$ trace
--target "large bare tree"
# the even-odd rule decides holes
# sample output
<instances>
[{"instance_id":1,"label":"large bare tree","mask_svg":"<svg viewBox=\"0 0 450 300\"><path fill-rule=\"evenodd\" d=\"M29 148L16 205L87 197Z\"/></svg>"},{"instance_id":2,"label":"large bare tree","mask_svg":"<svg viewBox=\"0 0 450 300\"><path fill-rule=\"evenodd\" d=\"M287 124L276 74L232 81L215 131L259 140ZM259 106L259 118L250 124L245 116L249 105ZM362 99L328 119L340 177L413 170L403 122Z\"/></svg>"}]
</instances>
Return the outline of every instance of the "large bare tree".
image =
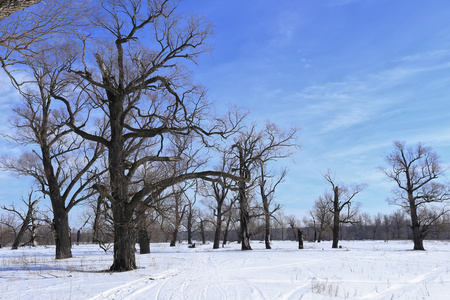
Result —
<instances>
[{"instance_id":1,"label":"large bare tree","mask_svg":"<svg viewBox=\"0 0 450 300\"><path fill-rule=\"evenodd\" d=\"M50 198L52 206L53 218L52 224L55 231L56 255L57 259L72 257L68 214L74 206L89 198L94 191L88 189L97 179L102 172L94 168L96 162L103 152L103 145L83 141L80 137L73 134L72 130L65 126L67 116L63 110L55 104L49 92L49 86L54 84L53 79L62 70L53 68L59 63L58 50L46 52L28 62L28 67L32 70L33 78L28 81L27 89L21 88L22 102L13 109L14 115L11 122L14 133L7 138L20 146L30 146L30 151L24 153L19 157L4 156L0 162L0 166L21 176L28 176L34 179L42 193Z\"/></svg>"},{"instance_id":2,"label":"large bare tree","mask_svg":"<svg viewBox=\"0 0 450 300\"><path fill-rule=\"evenodd\" d=\"M381 171L386 175L388 179L394 182L398 187L393 191L394 197L387 200L392 204L401 206L410 216L411 220L411 227L413 234L414 250L424 250L423 241L427 234L434 224L448 212L447 207L436 207L432 209L433 204L444 203L450 199L450 189L447 185L437 182L438 178L444 175L446 169L440 161L439 157L430 147L426 147L420 143L414 146L407 147L405 142L395 141L393 152L385 157L385 159L390 168L381 168Z\"/></svg>"},{"instance_id":3,"label":"large bare tree","mask_svg":"<svg viewBox=\"0 0 450 300\"><path fill-rule=\"evenodd\" d=\"M201 17L176 14L176 3L167 0L137 1L118 0L114 1L100 1L103 8L93 16L97 28L94 34L82 37L81 32L79 43L83 50L67 69L67 73L60 80L66 83L66 89L51 89L52 96L64 104L68 113L67 125L82 138L101 144L106 148L108 155L109 184L104 186L104 190L108 189L107 198L110 202L114 223L114 260L111 271L126 271L136 268L134 249L135 211L138 204L154 198L167 188L183 181L198 178L208 178L220 175L219 172L200 171L178 174L175 178L167 174L150 172L151 176L142 177L143 170L157 170L157 166L186 158L182 155L174 157L170 151L176 141L176 136L191 136L196 146L206 145L211 146L214 141L208 138L215 136L223 137L234 131L240 117L225 120L212 117L204 89L193 83L182 62L189 64L196 61L200 54L210 51L206 40L211 33L211 25ZM74 104L81 102L88 112L83 120L75 117ZM95 130L90 126L95 115L102 119L96 123L103 130ZM76 90L80 95L74 95L67 90Z\"/></svg>"},{"instance_id":4,"label":"large bare tree","mask_svg":"<svg viewBox=\"0 0 450 300\"><path fill-rule=\"evenodd\" d=\"M351 223L355 221L358 209L354 202L354 197L362 191L367 186L364 184L356 184L348 187L342 184L338 183L333 174L330 171L323 175L323 176L327 182L332 186L332 193L326 193L325 198L330 203L329 207L330 211L333 215L333 223L332 227L333 237L332 248L338 248L340 224L343 223Z\"/></svg>"}]
</instances>

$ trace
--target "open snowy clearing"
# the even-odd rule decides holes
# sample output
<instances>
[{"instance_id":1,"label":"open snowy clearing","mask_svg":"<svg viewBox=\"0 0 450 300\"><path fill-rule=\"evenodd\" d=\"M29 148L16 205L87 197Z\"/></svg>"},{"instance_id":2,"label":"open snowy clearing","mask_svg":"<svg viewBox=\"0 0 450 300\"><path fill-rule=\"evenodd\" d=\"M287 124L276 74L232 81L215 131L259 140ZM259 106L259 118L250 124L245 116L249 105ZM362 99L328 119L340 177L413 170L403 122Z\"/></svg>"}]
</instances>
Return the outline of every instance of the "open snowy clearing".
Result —
<instances>
[{"instance_id":1,"label":"open snowy clearing","mask_svg":"<svg viewBox=\"0 0 450 300\"><path fill-rule=\"evenodd\" d=\"M74 258L66 260L54 260L54 247L25 248L14 251L4 248L0 249L0 299L232 299L450 299L450 243L445 241L425 241L426 252L412 251L412 241L341 241L342 249L330 249L332 242L305 243L305 250L298 250L296 242L273 242L273 250L264 250L264 243L252 242L253 251L241 252L238 244L229 244L226 249L212 250L212 245L199 245L194 249L189 249L185 243L172 249L166 244L152 244L152 254L136 256L139 269L130 272L120 273L105 272L112 262L112 253L106 254L95 245L82 245L73 247Z\"/></svg>"}]
</instances>

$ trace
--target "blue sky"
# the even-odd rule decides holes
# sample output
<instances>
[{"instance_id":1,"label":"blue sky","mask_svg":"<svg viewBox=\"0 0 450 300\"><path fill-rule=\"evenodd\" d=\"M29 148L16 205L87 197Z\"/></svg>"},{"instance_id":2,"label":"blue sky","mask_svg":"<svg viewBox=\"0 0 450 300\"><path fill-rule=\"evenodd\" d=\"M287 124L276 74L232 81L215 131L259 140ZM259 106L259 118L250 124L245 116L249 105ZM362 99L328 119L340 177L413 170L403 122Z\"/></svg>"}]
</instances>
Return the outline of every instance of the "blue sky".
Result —
<instances>
[{"instance_id":1,"label":"blue sky","mask_svg":"<svg viewBox=\"0 0 450 300\"><path fill-rule=\"evenodd\" d=\"M384 164L383 157L391 151L393 140L402 140L410 144L422 142L436 150L445 164L450 164L450 1L355 0L247 1L223 0L185 0L180 7L207 17L215 26L215 35L210 39L215 48L212 53L203 57L198 67L193 68L195 78L209 90L209 96L221 110L229 103L251 108L251 119L262 124L267 119L286 127L293 126L299 127L302 150L294 156L294 161L279 162L281 166L289 164L290 171L284 184L279 187L277 200L284 205L286 214L294 214L301 218L312 208L313 201L328 188L321 174L331 169L344 184L365 183L369 186L357 199L362 205L362 210L371 214L390 212L397 208L388 206L385 200L394 186L385 180L376 168ZM23 183L0 172L1 204L19 198ZM0 130L4 130L13 91L2 78L3 93L0 97ZM0 153L11 151L10 146L0 141ZM28 186L21 193L26 193Z\"/></svg>"},{"instance_id":2,"label":"blue sky","mask_svg":"<svg viewBox=\"0 0 450 300\"><path fill-rule=\"evenodd\" d=\"M369 186L358 198L363 210L372 214L388 212L398 208L389 206L385 200L394 186L385 180L376 167L384 165L384 156L390 152L393 140L402 140L411 145L422 142L436 150L446 165L450 161L450 2L441 1L336 0L274 1L185 1L183 5L208 18L215 26L214 49L212 54L203 58L195 70L196 78L209 89L209 95L218 105L229 103L246 106L252 110L251 118L261 123L268 119L285 127L293 125L300 128L302 149L294 158L295 163L288 162L290 171L286 181L280 188L276 199L284 205L287 214L295 214L301 218L312 206L314 199L323 194L328 187L321 175L331 169L344 184L365 183Z\"/></svg>"}]
</instances>

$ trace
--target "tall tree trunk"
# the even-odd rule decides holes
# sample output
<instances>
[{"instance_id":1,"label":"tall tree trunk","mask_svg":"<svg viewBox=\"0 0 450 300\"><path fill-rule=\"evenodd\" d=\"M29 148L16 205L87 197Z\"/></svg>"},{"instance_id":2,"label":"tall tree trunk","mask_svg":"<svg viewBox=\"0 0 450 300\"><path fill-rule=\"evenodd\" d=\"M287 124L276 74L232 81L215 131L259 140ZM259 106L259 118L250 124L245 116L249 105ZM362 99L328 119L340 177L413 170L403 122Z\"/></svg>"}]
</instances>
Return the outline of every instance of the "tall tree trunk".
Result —
<instances>
[{"instance_id":1,"label":"tall tree trunk","mask_svg":"<svg viewBox=\"0 0 450 300\"><path fill-rule=\"evenodd\" d=\"M114 271L127 271L136 269L135 252L135 225L133 219L133 214L134 208L129 202L129 180L125 173L125 165L126 157L124 153L124 149L123 128L121 123L121 119L123 115L123 97L115 95L111 93L107 93L108 95L110 115L110 139L108 156L111 196L112 197L111 206L114 224L114 246L113 263L109 270ZM104 77L103 81L109 85L109 78Z\"/></svg>"},{"instance_id":2,"label":"tall tree trunk","mask_svg":"<svg viewBox=\"0 0 450 300\"><path fill-rule=\"evenodd\" d=\"M222 224L222 214L221 205L218 205L216 220L215 232L214 237L213 249L218 249L220 244L220 239Z\"/></svg>"},{"instance_id":3,"label":"tall tree trunk","mask_svg":"<svg viewBox=\"0 0 450 300\"><path fill-rule=\"evenodd\" d=\"M339 189L337 186L334 188L333 217L333 237L332 248L338 248L339 234L340 217L339 198Z\"/></svg>"},{"instance_id":4,"label":"tall tree trunk","mask_svg":"<svg viewBox=\"0 0 450 300\"><path fill-rule=\"evenodd\" d=\"M250 220L248 209L248 200L246 196L246 187L245 182L240 182L239 185L239 193L240 215L240 230L241 246L241 250L252 250L251 246L250 245L250 236L248 227L249 225L249 218Z\"/></svg>"},{"instance_id":5,"label":"tall tree trunk","mask_svg":"<svg viewBox=\"0 0 450 300\"><path fill-rule=\"evenodd\" d=\"M178 226L175 226L174 230L172 232L170 244L170 247L172 247L176 246L176 242L178 234Z\"/></svg>"},{"instance_id":6,"label":"tall tree trunk","mask_svg":"<svg viewBox=\"0 0 450 300\"><path fill-rule=\"evenodd\" d=\"M303 233L299 228L297 229L298 235L298 240L299 244L298 248L301 249L303 249Z\"/></svg>"},{"instance_id":7,"label":"tall tree trunk","mask_svg":"<svg viewBox=\"0 0 450 300\"><path fill-rule=\"evenodd\" d=\"M270 242L270 215L266 213L265 220L265 245L266 249L271 249Z\"/></svg>"},{"instance_id":8,"label":"tall tree trunk","mask_svg":"<svg viewBox=\"0 0 450 300\"><path fill-rule=\"evenodd\" d=\"M420 226L418 219L417 212L417 208L415 204L415 200L410 200L410 204L411 222L411 227L413 235L414 249L415 250L425 250L423 244L423 239L424 239Z\"/></svg>"},{"instance_id":9,"label":"tall tree trunk","mask_svg":"<svg viewBox=\"0 0 450 300\"><path fill-rule=\"evenodd\" d=\"M188 244L191 245L192 243L192 232L193 220L192 205L189 205L189 210L187 218L187 232Z\"/></svg>"},{"instance_id":10,"label":"tall tree trunk","mask_svg":"<svg viewBox=\"0 0 450 300\"><path fill-rule=\"evenodd\" d=\"M222 247L224 247L226 245L228 237L229 229L232 217L231 208L230 206L230 211L226 224L224 232Z\"/></svg>"},{"instance_id":11,"label":"tall tree trunk","mask_svg":"<svg viewBox=\"0 0 450 300\"><path fill-rule=\"evenodd\" d=\"M93 226L93 237L92 242L93 244L97 243L100 243L99 234L99 222L101 211L101 205L103 200L103 196L101 195L99 195L98 199L97 199L95 215Z\"/></svg>"},{"instance_id":12,"label":"tall tree trunk","mask_svg":"<svg viewBox=\"0 0 450 300\"><path fill-rule=\"evenodd\" d=\"M265 221L265 245L266 249L271 249L270 242L270 218L271 216L269 208L269 201L266 194L264 187L261 183L260 187L260 191L263 204L264 213ZM265 184L265 179L264 182Z\"/></svg>"},{"instance_id":13,"label":"tall tree trunk","mask_svg":"<svg viewBox=\"0 0 450 300\"><path fill-rule=\"evenodd\" d=\"M113 264L110 268L111 271L118 271L118 272L136 269L135 252L135 225L132 218L133 217L133 213L129 205L125 202L113 202L112 209L114 220L114 245Z\"/></svg>"},{"instance_id":14,"label":"tall tree trunk","mask_svg":"<svg viewBox=\"0 0 450 300\"><path fill-rule=\"evenodd\" d=\"M205 244L206 243L205 230L204 226L204 222L202 219L200 222L200 230L201 234L202 244Z\"/></svg>"},{"instance_id":15,"label":"tall tree trunk","mask_svg":"<svg viewBox=\"0 0 450 300\"><path fill-rule=\"evenodd\" d=\"M55 258L59 259L72 258L71 245L71 237L67 211L66 210L63 205L53 205L53 212L54 214L53 225L55 233L55 237L56 253Z\"/></svg>"}]
</instances>

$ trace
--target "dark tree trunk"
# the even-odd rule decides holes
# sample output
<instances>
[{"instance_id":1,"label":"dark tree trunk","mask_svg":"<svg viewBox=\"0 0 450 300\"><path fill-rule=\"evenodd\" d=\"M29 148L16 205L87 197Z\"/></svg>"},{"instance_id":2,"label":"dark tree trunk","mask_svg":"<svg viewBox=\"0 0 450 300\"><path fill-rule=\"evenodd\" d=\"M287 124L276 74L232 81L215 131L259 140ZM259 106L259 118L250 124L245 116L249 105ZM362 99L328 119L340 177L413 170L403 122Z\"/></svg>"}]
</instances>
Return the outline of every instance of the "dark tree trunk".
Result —
<instances>
[{"instance_id":1,"label":"dark tree trunk","mask_svg":"<svg viewBox=\"0 0 450 300\"><path fill-rule=\"evenodd\" d=\"M170 247L174 247L176 246L176 242L178 234L178 226L176 226L172 232L171 240L170 243Z\"/></svg>"},{"instance_id":2,"label":"dark tree trunk","mask_svg":"<svg viewBox=\"0 0 450 300\"><path fill-rule=\"evenodd\" d=\"M202 219L200 222L200 230L202 242L202 244L205 244L206 243L205 230L204 226L204 222Z\"/></svg>"},{"instance_id":3,"label":"dark tree trunk","mask_svg":"<svg viewBox=\"0 0 450 300\"><path fill-rule=\"evenodd\" d=\"M271 249L270 242L270 220L271 216L269 208L269 201L266 194L265 193L264 187L262 184L260 187L260 191L262 199L264 211L265 223L265 245L266 249Z\"/></svg>"},{"instance_id":4,"label":"dark tree trunk","mask_svg":"<svg viewBox=\"0 0 450 300\"><path fill-rule=\"evenodd\" d=\"M333 237L332 248L338 248L339 236L340 215L339 198L339 188L337 186L334 188L334 192L333 213Z\"/></svg>"},{"instance_id":5,"label":"dark tree trunk","mask_svg":"<svg viewBox=\"0 0 450 300\"><path fill-rule=\"evenodd\" d=\"M81 236L81 232L79 229L77 232L77 239L76 244L79 245Z\"/></svg>"},{"instance_id":6,"label":"dark tree trunk","mask_svg":"<svg viewBox=\"0 0 450 300\"><path fill-rule=\"evenodd\" d=\"M411 225L412 232L413 234L414 250L425 250L423 244L424 237L418 219L417 212L417 208L415 204L415 200L410 200ZM412 195L410 198L411 199Z\"/></svg>"},{"instance_id":7,"label":"dark tree trunk","mask_svg":"<svg viewBox=\"0 0 450 300\"><path fill-rule=\"evenodd\" d=\"M189 205L189 210L187 218L187 232L188 244L191 245L192 243L192 226L193 220L192 205Z\"/></svg>"},{"instance_id":8,"label":"dark tree trunk","mask_svg":"<svg viewBox=\"0 0 450 300\"><path fill-rule=\"evenodd\" d=\"M318 231L317 241L319 244L322 240L322 237L323 229L321 228L320 227Z\"/></svg>"},{"instance_id":9,"label":"dark tree trunk","mask_svg":"<svg viewBox=\"0 0 450 300\"><path fill-rule=\"evenodd\" d=\"M149 254L150 252L150 237L147 230L141 226L138 232L138 237L140 248L140 254Z\"/></svg>"},{"instance_id":10,"label":"dark tree trunk","mask_svg":"<svg viewBox=\"0 0 450 300\"><path fill-rule=\"evenodd\" d=\"M221 205L218 205L216 220L216 224L214 238L213 249L218 249L220 244L220 239L222 223L222 216Z\"/></svg>"},{"instance_id":11,"label":"dark tree trunk","mask_svg":"<svg viewBox=\"0 0 450 300\"><path fill-rule=\"evenodd\" d=\"M245 209L241 209L240 212L240 228L241 246L241 250L252 250L251 246L250 245L250 237L248 228L249 220L249 214L247 210Z\"/></svg>"},{"instance_id":12,"label":"dark tree trunk","mask_svg":"<svg viewBox=\"0 0 450 300\"><path fill-rule=\"evenodd\" d=\"M303 249L303 232L299 229L297 229L298 237L299 247L298 245L299 249Z\"/></svg>"},{"instance_id":13,"label":"dark tree trunk","mask_svg":"<svg viewBox=\"0 0 450 300\"><path fill-rule=\"evenodd\" d=\"M54 216L53 225L55 233L55 239L56 253L55 258L59 259L72 258L71 246L70 227L69 228L68 214L64 207L60 207L53 205L53 210Z\"/></svg>"},{"instance_id":14,"label":"dark tree trunk","mask_svg":"<svg viewBox=\"0 0 450 300\"><path fill-rule=\"evenodd\" d=\"M266 249L271 249L270 242L270 215L267 215L266 213L265 222L265 245Z\"/></svg>"},{"instance_id":15,"label":"dark tree trunk","mask_svg":"<svg viewBox=\"0 0 450 300\"><path fill-rule=\"evenodd\" d=\"M248 200L246 194L246 186L245 182L240 182L239 185L239 194L240 216L240 230L241 246L241 250L252 250L251 246L250 245L250 238L249 229L248 229L250 217L249 218L248 205Z\"/></svg>"},{"instance_id":16,"label":"dark tree trunk","mask_svg":"<svg viewBox=\"0 0 450 300\"><path fill-rule=\"evenodd\" d=\"M117 271L119 272L132 270L137 268L135 258L135 225L132 218L133 214L129 204L125 202L120 202L112 204L112 209L114 220L114 247L113 264L110 268L111 271Z\"/></svg>"},{"instance_id":17,"label":"dark tree trunk","mask_svg":"<svg viewBox=\"0 0 450 300\"><path fill-rule=\"evenodd\" d=\"M228 217L224 232L222 247L224 247L226 245L228 237L229 229L231 221L232 216L231 215L231 207L230 209L230 213Z\"/></svg>"},{"instance_id":18,"label":"dark tree trunk","mask_svg":"<svg viewBox=\"0 0 450 300\"><path fill-rule=\"evenodd\" d=\"M93 238L92 243L94 244L96 243L100 243L99 236L99 222L101 211L101 205L103 200L103 196L101 195L100 195L97 200L95 215L93 226Z\"/></svg>"}]
</instances>

